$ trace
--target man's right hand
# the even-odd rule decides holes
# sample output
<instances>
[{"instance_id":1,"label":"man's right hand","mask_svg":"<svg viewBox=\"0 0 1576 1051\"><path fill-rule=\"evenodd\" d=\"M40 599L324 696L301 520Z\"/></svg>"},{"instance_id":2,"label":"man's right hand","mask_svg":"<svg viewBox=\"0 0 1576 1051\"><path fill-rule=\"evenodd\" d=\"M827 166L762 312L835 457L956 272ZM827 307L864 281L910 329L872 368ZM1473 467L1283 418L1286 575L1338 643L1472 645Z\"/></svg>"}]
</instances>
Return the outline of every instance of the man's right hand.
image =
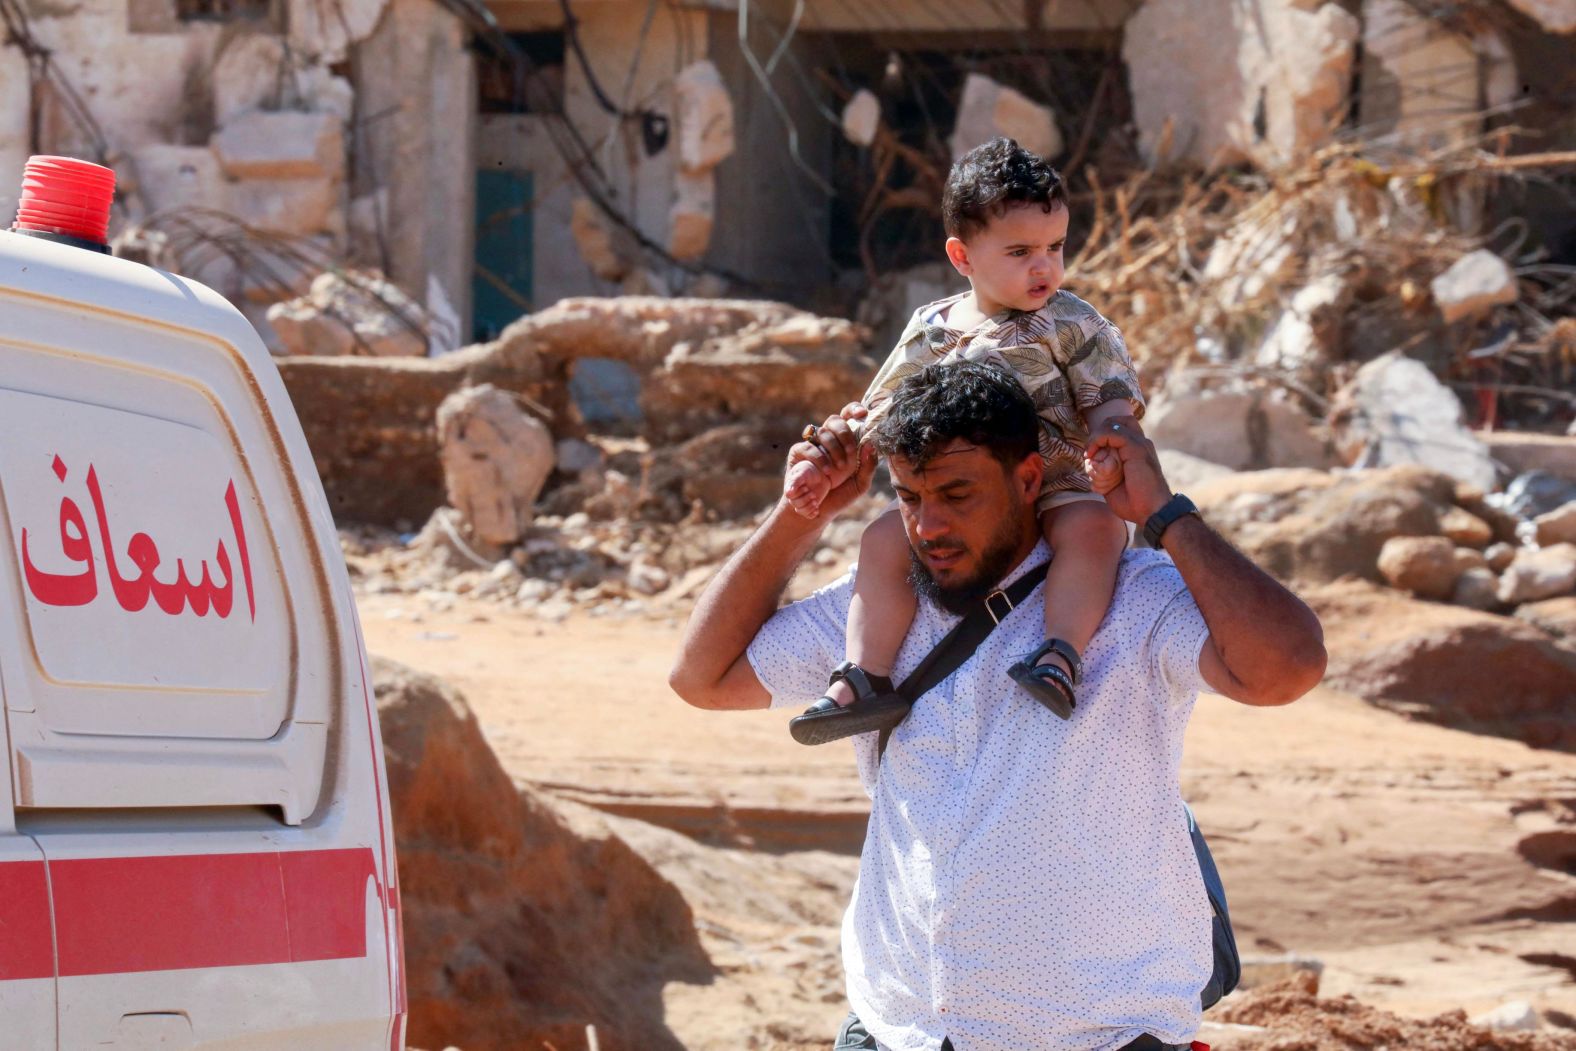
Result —
<instances>
[{"instance_id":1,"label":"man's right hand","mask_svg":"<svg viewBox=\"0 0 1576 1051\"><path fill-rule=\"evenodd\" d=\"M855 426L868 414L863 404L855 402L848 405L817 428L815 440L796 443L789 451L788 471L804 473L807 469L798 465L809 464L824 477L827 491L813 517L825 520L839 513L868 489L877 459L874 448L860 442Z\"/></svg>"}]
</instances>

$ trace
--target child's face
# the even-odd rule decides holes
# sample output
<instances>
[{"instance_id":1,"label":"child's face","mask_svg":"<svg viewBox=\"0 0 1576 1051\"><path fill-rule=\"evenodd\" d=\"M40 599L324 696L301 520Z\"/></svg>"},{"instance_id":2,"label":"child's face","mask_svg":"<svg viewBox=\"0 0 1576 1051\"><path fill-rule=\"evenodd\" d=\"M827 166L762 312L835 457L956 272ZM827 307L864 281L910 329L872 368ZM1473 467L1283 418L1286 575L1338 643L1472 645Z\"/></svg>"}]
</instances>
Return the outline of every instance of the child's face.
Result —
<instances>
[{"instance_id":1,"label":"child's face","mask_svg":"<svg viewBox=\"0 0 1576 1051\"><path fill-rule=\"evenodd\" d=\"M1048 213L1038 204L1016 205L991 220L985 228L970 235L967 241L953 237L947 241L947 253L957 270L969 280L982 309L991 314L1002 308L1030 311L1040 309L1059 288L1064 276L1063 252L1070 219L1069 208L1061 201Z\"/></svg>"}]
</instances>

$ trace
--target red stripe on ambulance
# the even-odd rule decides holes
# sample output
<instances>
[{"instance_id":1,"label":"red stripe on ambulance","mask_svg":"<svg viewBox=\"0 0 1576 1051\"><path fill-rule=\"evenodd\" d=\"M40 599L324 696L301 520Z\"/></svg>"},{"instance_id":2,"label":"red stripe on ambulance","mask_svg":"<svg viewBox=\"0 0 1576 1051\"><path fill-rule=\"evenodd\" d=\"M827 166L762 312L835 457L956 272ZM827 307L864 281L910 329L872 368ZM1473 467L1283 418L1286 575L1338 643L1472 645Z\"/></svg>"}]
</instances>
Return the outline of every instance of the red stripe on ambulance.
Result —
<instances>
[{"instance_id":1,"label":"red stripe on ambulance","mask_svg":"<svg viewBox=\"0 0 1576 1051\"><path fill-rule=\"evenodd\" d=\"M59 860L44 862L0 863L0 900L7 903L0 926L0 979L40 978L53 975L49 899L53 893L60 977L365 958L367 881L376 877L373 850L364 847L335 850Z\"/></svg>"}]
</instances>

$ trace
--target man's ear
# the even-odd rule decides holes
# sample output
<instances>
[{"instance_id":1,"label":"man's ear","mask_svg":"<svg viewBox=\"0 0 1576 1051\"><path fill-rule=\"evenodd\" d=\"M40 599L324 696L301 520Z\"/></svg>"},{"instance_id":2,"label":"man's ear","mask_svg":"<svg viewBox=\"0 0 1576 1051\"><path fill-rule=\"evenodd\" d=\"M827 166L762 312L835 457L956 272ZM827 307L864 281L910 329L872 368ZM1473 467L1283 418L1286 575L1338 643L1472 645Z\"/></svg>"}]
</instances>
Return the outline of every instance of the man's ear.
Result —
<instances>
[{"instance_id":1,"label":"man's ear","mask_svg":"<svg viewBox=\"0 0 1576 1051\"><path fill-rule=\"evenodd\" d=\"M948 237L945 246L946 255L959 274L966 277L971 274L972 268L969 258L966 244L959 237Z\"/></svg>"},{"instance_id":2,"label":"man's ear","mask_svg":"<svg viewBox=\"0 0 1576 1051\"><path fill-rule=\"evenodd\" d=\"M1019 462L1013 470L1013 481L1026 502L1032 503L1037 500L1042 486L1044 469L1041 457L1037 451Z\"/></svg>"}]
</instances>

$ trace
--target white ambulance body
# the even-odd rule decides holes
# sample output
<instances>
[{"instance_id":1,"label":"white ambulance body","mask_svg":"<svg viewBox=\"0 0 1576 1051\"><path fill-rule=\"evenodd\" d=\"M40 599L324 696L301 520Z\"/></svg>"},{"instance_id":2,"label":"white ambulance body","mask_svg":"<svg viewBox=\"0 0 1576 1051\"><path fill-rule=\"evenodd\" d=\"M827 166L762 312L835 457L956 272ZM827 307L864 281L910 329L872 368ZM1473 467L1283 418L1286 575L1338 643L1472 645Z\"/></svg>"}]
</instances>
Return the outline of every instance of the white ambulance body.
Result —
<instances>
[{"instance_id":1,"label":"white ambulance body","mask_svg":"<svg viewBox=\"0 0 1576 1051\"><path fill-rule=\"evenodd\" d=\"M0 779L0 1049L387 1051L403 1048L404 1000L398 889L382 752L364 647L331 516L299 423L272 361L246 320L214 291L176 276L65 243L0 231L0 668L6 777Z\"/></svg>"}]
</instances>

